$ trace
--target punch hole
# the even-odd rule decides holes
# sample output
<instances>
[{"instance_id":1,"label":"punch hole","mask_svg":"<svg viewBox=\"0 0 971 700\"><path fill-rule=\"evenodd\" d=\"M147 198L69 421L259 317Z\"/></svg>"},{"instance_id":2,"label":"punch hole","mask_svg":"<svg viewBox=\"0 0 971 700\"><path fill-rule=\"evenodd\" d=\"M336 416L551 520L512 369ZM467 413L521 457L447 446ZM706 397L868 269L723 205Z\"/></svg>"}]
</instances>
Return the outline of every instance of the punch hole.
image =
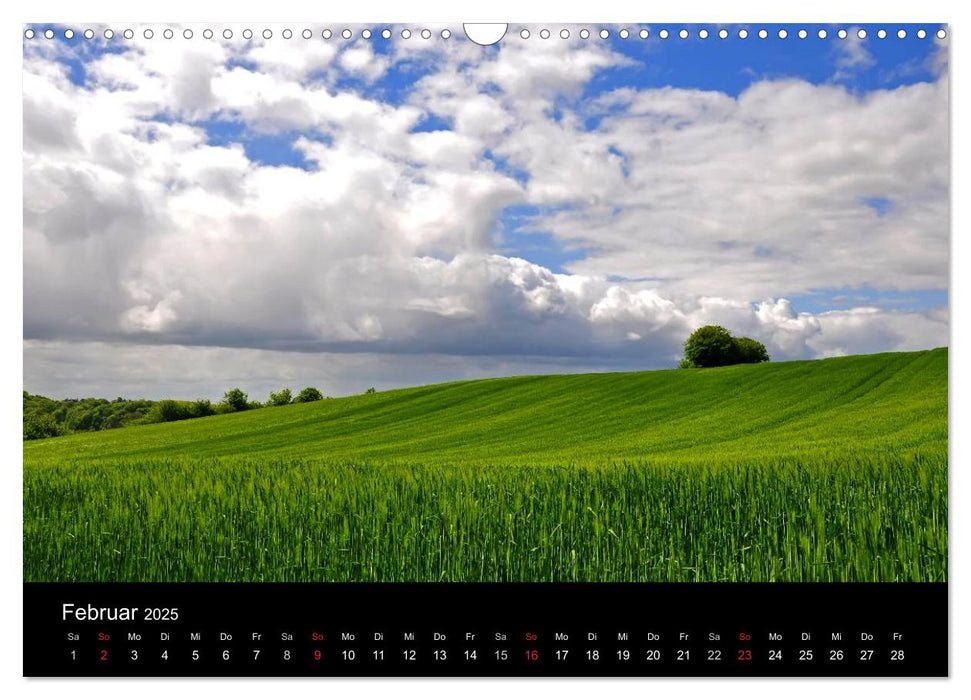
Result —
<instances>
[{"instance_id":1,"label":"punch hole","mask_svg":"<svg viewBox=\"0 0 971 700\"><path fill-rule=\"evenodd\" d=\"M503 24L470 23L468 24L463 24L463 29L467 37L476 44L483 46L487 46L495 44L502 40L508 29L508 24Z\"/></svg>"}]
</instances>

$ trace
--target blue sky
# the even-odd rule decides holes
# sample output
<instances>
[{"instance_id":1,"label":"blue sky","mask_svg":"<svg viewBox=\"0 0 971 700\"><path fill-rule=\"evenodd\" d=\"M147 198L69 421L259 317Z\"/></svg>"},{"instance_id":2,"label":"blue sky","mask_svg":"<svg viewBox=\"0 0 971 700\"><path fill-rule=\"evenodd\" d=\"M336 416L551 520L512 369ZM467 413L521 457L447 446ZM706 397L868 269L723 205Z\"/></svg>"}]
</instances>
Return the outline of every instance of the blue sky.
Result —
<instances>
[{"instance_id":1,"label":"blue sky","mask_svg":"<svg viewBox=\"0 0 971 700\"><path fill-rule=\"evenodd\" d=\"M629 57L641 65L604 70L591 83L587 96L620 86L676 86L715 89L736 95L757 78L799 77L815 83L830 82L837 69L838 47L854 39L839 39L835 33L841 28L866 30L865 46L875 62L856 71L849 82L858 90L884 89L936 78L931 61L935 48L933 34L941 25L929 24L758 24L724 25L670 24L626 25L631 33L628 39L621 39L615 26L606 40L614 50ZM107 52L124 52L135 41L122 38L119 27L110 43L98 36L88 41L78 30L70 40L63 36L65 25L33 24L24 26L36 32L35 42L55 41L73 50L57 58L72 67L71 81L83 82L83 64ZM345 75L337 87L378 89L385 101L400 104L406 98L409 86L432 70L432 65L418 61L403 61L374 83L357 82ZM380 36L381 27L374 27L370 41L376 54L388 54L396 38L385 39ZM716 34L722 27L730 32L730 37L721 40ZM746 29L750 35L743 41L736 36L740 29ZM642 27L651 33L646 40L637 36ZM54 39L46 40L42 35L48 30L56 31ZM915 35L920 28L928 32L928 38L920 39ZM515 41L516 26L509 30L507 41ZM796 34L799 29L806 29L809 36L801 40ZM690 33L686 40L676 34L685 27ZM696 33L706 28L711 34L703 40ZM755 35L762 28L769 32L764 40ZM824 40L816 36L821 28L829 34ZM889 33L883 40L876 36L881 28ZM781 28L789 32L785 40L777 36ZM340 42L337 36L326 41L317 36L310 40ZM662 29L670 32L668 39L658 37ZM903 40L895 35L902 29L908 33ZM590 43L605 41L591 35ZM253 66L244 60L232 64ZM496 51L496 47L483 47L483 51ZM573 32L586 25L575 25Z\"/></svg>"},{"instance_id":2,"label":"blue sky","mask_svg":"<svg viewBox=\"0 0 971 700\"><path fill-rule=\"evenodd\" d=\"M37 37L25 40L25 238L54 246L46 258L25 252L25 338L332 352L480 352L482 333L494 334L491 353L553 355L562 347L613 367L648 355L655 366L668 366L690 324L718 321L766 338L778 357L801 357L914 347L946 337L948 214L946 51L934 25L849 25L846 40L833 25L628 25L628 39L611 25L609 38L577 38L582 25L569 25L570 40L541 38L538 24L523 41L515 24L497 47L475 47L455 27L451 39L383 38L378 25L367 40L355 26L352 40L314 36L270 39L216 38L174 36L124 38L118 25L113 40L64 37L64 26L33 25ZM48 303L54 294L103 306L94 310ZM259 295L245 290L243 274L259 281ZM526 339L540 326L549 340ZM104 267L78 270L77 259ZM66 68L60 81L49 66Z\"/></svg>"},{"instance_id":3,"label":"blue sky","mask_svg":"<svg viewBox=\"0 0 971 700\"><path fill-rule=\"evenodd\" d=\"M930 34L938 28L933 25L852 25L867 32L866 49L872 56L873 63L855 69L850 77L836 78L841 46L859 39L837 37L838 25L786 25L758 24L754 25L725 25L731 36L725 39L718 38L719 25L688 25L689 36L686 40L676 36L682 25L650 25L651 34L647 40L638 39L635 32L625 41L615 35L609 40L616 50L632 58L638 65L604 71L593 80L586 94L591 96L608 89L627 85L650 86L668 85L715 90L735 96L756 80L798 77L813 83L841 82L858 92L888 88L935 79L932 60L936 46L931 38L917 39L916 30L923 28ZM710 31L709 38L702 40L697 35L697 30L703 27ZM742 40L735 37L740 29L748 29L749 37ZM877 39L877 31L882 28L889 31L886 39ZM908 32L907 39L898 39L895 34L900 28ZM671 32L668 39L657 38L663 28ZM762 29L768 30L768 37L761 39L755 34ZM798 38L798 29L804 29L809 33L806 39ZM819 39L817 34L820 29L827 31L827 38ZM778 35L780 28L788 32L787 38L781 39Z\"/></svg>"}]
</instances>

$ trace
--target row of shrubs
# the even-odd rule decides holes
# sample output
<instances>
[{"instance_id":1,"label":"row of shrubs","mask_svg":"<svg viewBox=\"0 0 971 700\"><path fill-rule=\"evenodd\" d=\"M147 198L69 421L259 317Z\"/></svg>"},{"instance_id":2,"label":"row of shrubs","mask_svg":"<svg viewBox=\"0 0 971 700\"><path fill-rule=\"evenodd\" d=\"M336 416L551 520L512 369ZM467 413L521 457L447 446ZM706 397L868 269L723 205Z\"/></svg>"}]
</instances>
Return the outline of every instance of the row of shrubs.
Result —
<instances>
[{"instance_id":1,"label":"row of shrubs","mask_svg":"<svg viewBox=\"0 0 971 700\"><path fill-rule=\"evenodd\" d=\"M23 435L25 440L39 439L78 432L96 431L133 425L169 422L276 406L324 400L324 396L316 387L305 387L295 397L289 387L270 393L269 399L264 403L250 399L246 393L237 387L227 391L221 401L214 403L206 399L186 401L168 399L157 401L116 399L112 401L92 398L57 400L23 391Z\"/></svg>"},{"instance_id":2,"label":"row of shrubs","mask_svg":"<svg viewBox=\"0 0 971 700\"><path fill-rule=\"evenodd\" d=\"M214 404L205 399L190 402L167 399L156 402L147 413L142 422L147 423L168 422L257 409L270 406L278 406L317 401L325 398L319 390L313 387L306 387L294 397L290 388L285 388L278 392L271 392L268 401L264 403L254 400L250 400L247 393L238 388L229 389L225 394L222 401Z\"/></svg>"}]
</instances>

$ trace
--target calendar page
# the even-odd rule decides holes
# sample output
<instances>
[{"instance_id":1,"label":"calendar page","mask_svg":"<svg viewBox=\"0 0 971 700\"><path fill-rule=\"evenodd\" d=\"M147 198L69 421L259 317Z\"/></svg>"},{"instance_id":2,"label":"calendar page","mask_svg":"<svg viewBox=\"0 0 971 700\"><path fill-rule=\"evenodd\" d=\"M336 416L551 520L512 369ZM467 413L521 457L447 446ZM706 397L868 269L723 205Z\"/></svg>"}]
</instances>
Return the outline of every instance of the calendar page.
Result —
<instances>
[{"instance_id":1,"label":"calendar page","mask_svg":"<svg viewBox=\"0 0 971 700\"><path fill-rule=\"evenodd\" d=\"M947 676L948 670L949 27L945 24L334 24L28 24L23 27L23 468L24 676Z\"/></svg>"}]
</instances>

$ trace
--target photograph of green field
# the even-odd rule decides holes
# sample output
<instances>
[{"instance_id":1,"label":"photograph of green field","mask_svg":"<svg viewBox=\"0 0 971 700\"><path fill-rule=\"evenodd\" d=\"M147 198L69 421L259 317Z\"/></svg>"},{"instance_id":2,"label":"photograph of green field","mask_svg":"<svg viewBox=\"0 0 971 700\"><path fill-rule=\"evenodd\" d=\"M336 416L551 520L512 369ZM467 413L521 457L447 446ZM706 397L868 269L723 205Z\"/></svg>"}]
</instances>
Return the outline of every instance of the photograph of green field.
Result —
<instances>
[{"instance_id":1,"label":"photograph of green field","mask_svg":"<svg viewBox=\"0 0 971 700\"><path fill-rule=\"evenodd\" d=\"M228 26L28 27L23 38L23 569L25 582L944 582L948 580L950 262L950 97L946 27L881 36L879 26L811 26L764 41L750 28L518 24L487 48L458 26Z\"/></svg>"},{"instance_id":2,"label":"photograph of green field","mask_svg":"<svg viewBox=\"0 0 971 700\"><path fill-rule=\"evenodd\" d=\"M948 353L938 350L699 369L504 378L424 386L156 425L139 426L24 442L24 578L28 581L937 581L947 580Z\"/></svg>"}]
</instances>

